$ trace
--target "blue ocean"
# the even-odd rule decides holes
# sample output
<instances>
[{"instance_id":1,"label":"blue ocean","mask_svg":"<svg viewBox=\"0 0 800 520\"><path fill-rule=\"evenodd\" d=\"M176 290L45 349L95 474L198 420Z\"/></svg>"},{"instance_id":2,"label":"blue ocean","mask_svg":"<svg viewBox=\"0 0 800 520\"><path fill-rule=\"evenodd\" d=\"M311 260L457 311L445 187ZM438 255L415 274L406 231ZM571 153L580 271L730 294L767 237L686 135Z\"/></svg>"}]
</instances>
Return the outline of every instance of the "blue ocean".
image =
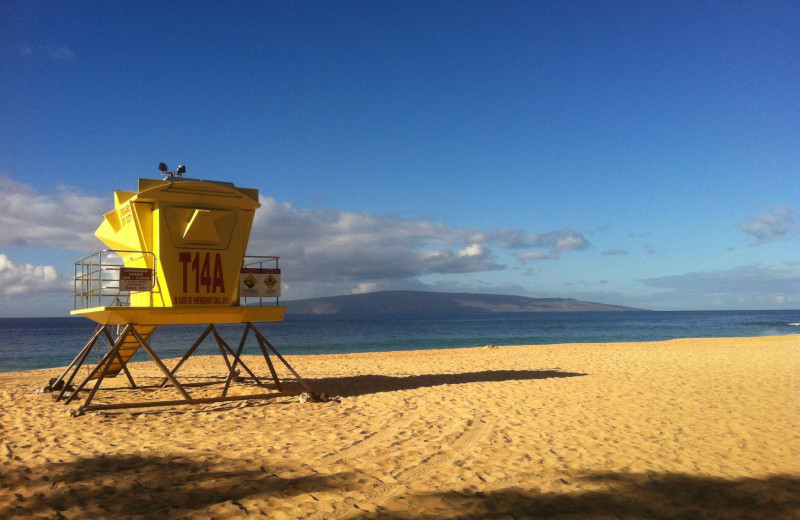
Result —
<instances>
[{"instance_id":1,"label":"blue ocean","mask_svg":"<svg viewBox=\"0 0 800 520\"><path fill-rule=\"evenodd\" d=\"M650 341L692 337L750 337L772 335L800 334L800 310L786 311L628 312L489 313L485 314L352 316L330 315L287 315L284 323L258 323L258 328L282 354L297 355L472 347L490 344L503 345ZM0 372L67 366L86 343L95 328L94 322L78 317L58 318L0 318ZM152 335L151 344L161 358L181 357L204 330L204 326L167 326L159 329ZM243 329L241 325L221 325L217 330L233 349L238 345ZM216 343L209 337L198 350L197 354L218 354ZM255 354L259 351L254 339L245 346L245 353ZM141 350L133 360L150 359Z\"/></svg>"}]
</instances>

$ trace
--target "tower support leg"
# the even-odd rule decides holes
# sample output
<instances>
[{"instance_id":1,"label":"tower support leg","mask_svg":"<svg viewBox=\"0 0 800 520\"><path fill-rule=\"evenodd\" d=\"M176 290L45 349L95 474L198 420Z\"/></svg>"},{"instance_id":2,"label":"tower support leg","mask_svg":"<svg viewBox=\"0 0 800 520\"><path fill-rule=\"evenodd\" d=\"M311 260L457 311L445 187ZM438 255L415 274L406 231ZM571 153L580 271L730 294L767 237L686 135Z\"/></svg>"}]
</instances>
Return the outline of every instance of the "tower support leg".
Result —
<instances>
[{"instance_id":1,"label":"tower support leg","mask_svg":"<svg viewBox=\"0 0 800 520\"><path fill-rule=\"evenodd\" d=\"M311 388L299 375L266 338L250 322L249 324L261 344L266 345L294 376L307 392L314 392Z\"/></svg>"},{"instance_id":2,"label":"tower support leg","mask_svg":"<svg viewBox=\"0 0 800 520\"><path fill-rule=\"evenodd\" d=\"M64 397L75 376L83 364L102 333L107 330L107 326L99 326L95 331L90 339L85 346L69 365L61 376L56 380L55 385L60 381L64 382L62 387L54 400L59 401ZM64 381L64 378L74 366L74 369L68 379L69 380Z\"/></svg>"},{"instance_id":3,"label":"tower support leg","mask_svg":"<svg viewBox=\"0 0 800 520\"><path fill-rule=\"evenodd\" d=\"M258 400L292 396L298 393L285 392L271 358L272 354L287 368L305 391L313 393L310 386L251 322L247 322L235 352L223 339L213 324L209 325L172 370L168 369L149 343L139 332L135 323L126 323L115 339L106 325L99 327L60 378L62 380L69 375L66 387L70 384L87 358L91 349L102 335L109 343L109 350L77 388L66 399L65 404L71 403L91 380L95 381L86 399L78 410L79 415L88 411L150 407L173 406L184 404L202 404L231 401ZM221 395L217 397L193 397L186 391L187 387L216 385L220 382L180 383L176 373L211 333L214 337L226 365L227 373ZM182 399L164 400L155 400L140 402L92 404L94 399L110 372L112 361L121 363L134 390L138 388L164 388L171 383L181 395ZM239 366L247 371L257 385L266 386L246 364L242 354L251 331L264 358L277 391L244 395L227 395L232 382L238 382ZM158 378L155 387L137 387L127 366L122 360L121 349L126 340L129 345L131 336L144 349L163 374L165 379ZM63 390L58 399L64 396Z\"/></svg>"},{"instance_id":4,"label":"tower support leg","mask_svg":"<svg viewBox=\"0 0 800 520\"><path fill-rule=\"evenodd\" d=\"M128 324L122 330L108 352L90 373L80 386L67 398L65 404L68 404L75 399L86 384L99 372L99 376L87 399L82 408L85 408L91 401L96 393L109 370L111 365L111 361L118 353L125 339L133 328L133 324Z\"/></svg>"},{"instance_id":5,"label":"tower support leg","mask_svg":"<svg viewBox=\"0 0 800 520\"><path fill-rule=\"evenodd\" d=\"M186 353L172 370L171 373L174 376L182 365L195 351L202 343L211 331L213 327L212 325L209 325ZM170 379L168 378L164 378L161 383L161 386L164 387Z\"/></svg>"}]
</instances>

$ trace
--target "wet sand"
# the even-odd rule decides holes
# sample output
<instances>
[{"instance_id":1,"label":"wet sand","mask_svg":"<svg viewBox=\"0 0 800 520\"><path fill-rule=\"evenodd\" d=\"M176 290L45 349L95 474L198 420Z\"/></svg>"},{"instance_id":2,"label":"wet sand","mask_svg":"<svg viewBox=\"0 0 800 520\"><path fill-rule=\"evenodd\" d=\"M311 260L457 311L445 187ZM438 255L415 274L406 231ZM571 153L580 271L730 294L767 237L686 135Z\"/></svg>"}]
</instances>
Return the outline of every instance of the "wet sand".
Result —
<instances>
[{"instance_id":1,"label":"wet sand","mask_svg":"<svg viewBox=\"0 0 800 520\"><path fill-rule=\"evenodd\" d=\"M660 342L552 345L315 356L287 356L289 363L318 391L342 398L326 403L299 403L296 397L179 407L96 412L69 418L68 407L34 391L64 369L0 373L0 518L571 518L800 518L800 335L778 337L675 340ZM97 399L180 399L175 389L131 391L121 375L101 388ZM194 357L179 374L199 382L220 374L221 357ZM158 381L160 374L151 362L131 366L137 383ZM244 358L259 376L269 374L262 356ZM233 385L233 392L252 391L246 384Z\"/></svg>"}]
</instances>

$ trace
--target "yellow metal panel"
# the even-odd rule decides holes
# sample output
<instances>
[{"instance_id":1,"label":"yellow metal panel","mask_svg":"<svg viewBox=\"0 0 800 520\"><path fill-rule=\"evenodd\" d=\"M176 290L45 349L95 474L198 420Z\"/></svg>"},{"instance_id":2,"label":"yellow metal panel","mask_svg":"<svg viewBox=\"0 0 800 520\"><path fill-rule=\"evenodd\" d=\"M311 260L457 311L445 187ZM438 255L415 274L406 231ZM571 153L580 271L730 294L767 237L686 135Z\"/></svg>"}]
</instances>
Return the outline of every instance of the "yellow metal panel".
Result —
<instances>
[{"instance_id":1,"label":"yellow metal panel","mask_svg":"<svg viewBox=\"0 0 800 520\"><path fill-rule=\"evenodd\" d=\"M129 245L124 238L119 236L122 226L117 209L109 212L104 215L104 220L94 234L111 249L128 249Z\"/></svg>"},{"instance_id":2,"label":"yellow metal panel","mask_svg":"<svg viewBox=\"0 0 800 520\"><path fill-rule=\"evenodd\" d=\"M142 250L150 251L153 243L152 238L153 231L152 222L153 205L145 202L131 201L131 208L138 234L139 245Z\"/></svg>"},{"instance_id":3,"label":"yellow metal panel","mask_svg":"<svg viewBox=\"0 0 800 520\"><path fill-rule=\"evenodd\" d=\"M118 232L121 229L122 225L118 216L117 210L116 209L106 213L104 216L105 221L109 224L114 233Z\"/></svg>"},{"instance_id":4,"label":"yellow metal panel","mask_svg":"<svg viewBox=\"0 0 800 520\"><path fill-rule=\"evenodd\" d=\"M129 200L116 207L114 212L110 212L105 215L105 219L101 226L96 230L95 235L112 249L135 250L146 250L140 242L138 226L134 219L131 201Z\"/></svg>"},{"instance_id":5,"label":"yellow metal panel","mask_svg":"<svg viewBox=\"0 0 800 520\"><path fill-rule=\"evenodd\" d=\"M214 214L222 213L214 210L200 209L196 209L186 226L182 237L185 241L205 244L216 245L220 244L220 237L216 227L216 221Z\"/></svg>"},{"instance_id":6,"label":"yellow metal panel","mask_svg":"<svg viewBox=\"0 0 800 520\"><path fill-rule=\"evenodd\" d=\"M192 207L167 206L162 204L162 209L166 214L165 221L168 227L173 246L177 248L186 248L227 249L233 236L237 212L225 209L209 209Z\"/></svg>"},{"instance_id":7,"label":"yellow metal panel","mask_svg":"<svg viewBox=\"0 0 800 520\"><path fill-rule=\"evenodd\" d=\"M251 210L243 209L241 212L241 219L242 235L243 239L242 246L243 251L247 251L248 246L249 242L249 238L254 218L255 211Z\"/></svg>"},{"instance_id":8,"label":"yellow metal panel","mask_svg":"<svg viewBox=\"0 0 800 520\"><path fill-rule=\"evenodd\" d=\"M117 207L126 202L131 198L137 194L135 192L131 192L119 190L114 191L115 201L115 205Z\"/></svg>"},{"instance_id":9,"label":"yellow metal panel","mask_svg":"<svg viewBox=\"0 0 800 520\"><path fill-rule=\"evenodd\" d=\"M97 307L70 311L74 315L83 316L103 325L117 325L131 323L145 325L242 323L251 322L284 321L286 306L244 307L224 307L202 306L171 308L143 307L113 307Z\"/></svg>"}]
</instances>

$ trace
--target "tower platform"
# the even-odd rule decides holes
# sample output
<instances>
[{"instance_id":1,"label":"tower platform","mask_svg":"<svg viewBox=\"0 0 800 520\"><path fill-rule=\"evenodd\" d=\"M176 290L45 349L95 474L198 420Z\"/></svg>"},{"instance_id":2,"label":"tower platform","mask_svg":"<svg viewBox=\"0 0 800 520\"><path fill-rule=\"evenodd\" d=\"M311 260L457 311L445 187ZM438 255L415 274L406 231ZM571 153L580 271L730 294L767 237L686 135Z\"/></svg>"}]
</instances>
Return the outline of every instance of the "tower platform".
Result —
<instances>
[{"instance_id":1,"label":"tower platform","mask_svg":"<svg viewBox=\"0 0 800 520\"><path fill-rule=\"evenodd\" d=\"M159 307L141 307L104 306L73 310L71 314L85 317L94 321L101 325L122 325L129 324L162 325L206 324L226 324L256 322L283 321L286 308L285 306L246 306L234 307L205 306Z\"/></svg>"}]
</instances>

